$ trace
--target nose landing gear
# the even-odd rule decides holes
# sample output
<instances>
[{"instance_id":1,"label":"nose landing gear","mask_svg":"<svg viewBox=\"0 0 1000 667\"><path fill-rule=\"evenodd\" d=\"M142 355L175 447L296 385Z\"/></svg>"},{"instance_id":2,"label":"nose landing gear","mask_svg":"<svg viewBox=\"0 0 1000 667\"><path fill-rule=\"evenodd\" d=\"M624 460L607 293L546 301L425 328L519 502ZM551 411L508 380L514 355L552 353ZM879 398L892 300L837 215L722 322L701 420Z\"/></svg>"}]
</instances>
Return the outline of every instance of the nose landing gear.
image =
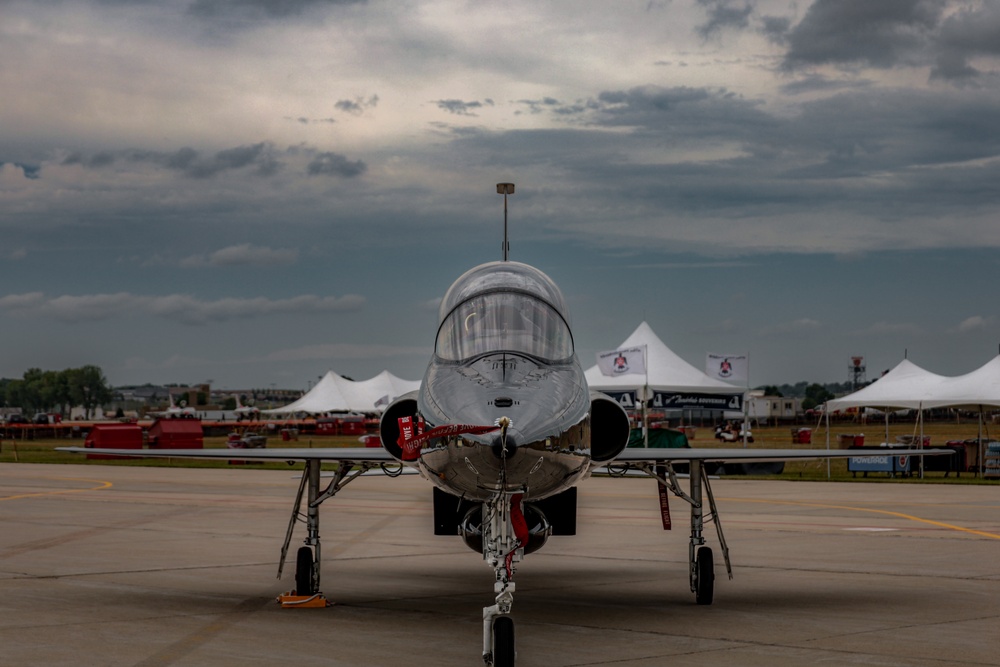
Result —
<instances>
[{"instance_id":1,"label":"nose landing gear","mask_svg":"<svg viewBox=\"0 0 1000 667\"><path fill-rule=\"evenodd\" d=\"M483 659L486 667L514 667L516 657L513 619L510 615L515 587L512 577L515 571L513 564L522 558L528 534L521 507L522 493L515 494L499 491L483 505L483 557L495 570L496 603L483 609Z\"/></svg>"}]
</instances>

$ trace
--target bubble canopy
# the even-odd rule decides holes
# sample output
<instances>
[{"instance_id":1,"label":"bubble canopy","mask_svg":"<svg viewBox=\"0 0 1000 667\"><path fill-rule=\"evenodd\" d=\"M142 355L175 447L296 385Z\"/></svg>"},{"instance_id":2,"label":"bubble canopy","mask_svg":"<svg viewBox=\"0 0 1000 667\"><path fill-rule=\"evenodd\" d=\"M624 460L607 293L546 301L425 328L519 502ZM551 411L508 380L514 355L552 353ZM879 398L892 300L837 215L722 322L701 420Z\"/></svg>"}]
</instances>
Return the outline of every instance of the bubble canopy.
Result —
<instances>
[{"instance_id":1,"label":"bubble canopy","mask_svg":"<svg viewBox=\"0 0 1000 667\"><path fill-rule=\"evenodd\" d=\"M548 276L531 266L515 262L491 262L471 269L458 279L446 293L440 309L441 322L435 347L435 355L446 361L463 361L486 353L503 351L524 353L547 361L568 360L573 354L573 344L565 301L559 289Z\"/></svg>"}]
</instances>

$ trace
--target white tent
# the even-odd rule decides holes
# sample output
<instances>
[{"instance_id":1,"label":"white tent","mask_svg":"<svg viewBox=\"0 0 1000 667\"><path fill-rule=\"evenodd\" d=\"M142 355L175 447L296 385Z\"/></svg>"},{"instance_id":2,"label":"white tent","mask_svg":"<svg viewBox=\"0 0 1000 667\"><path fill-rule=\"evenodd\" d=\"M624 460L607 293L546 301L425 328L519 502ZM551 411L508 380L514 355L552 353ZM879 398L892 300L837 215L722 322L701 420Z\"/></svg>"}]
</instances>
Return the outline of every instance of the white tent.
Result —
<instances>
[{"instance_id":1,"label":"white tent","mask_svg":"<svg viewBox=\"0 0 1000 667\"><path fill-rule=\"evenodd\" d=\"M982 438L982 415L984 407L1000 407L1000 354L979 368L965 375L951 377L938 375L925 370L905 359L881 378L863 389L838 399L827 401L827 421L830 411L853 407L908 408L922 410L931 408L952 407L962 407L979 410L980 416L980 442ZM983 448L979 447L979 471L983 469Z\"/></svg>"},{"instance_id":2,"label":"white tent","mask_svg":"<svg viewBox=\"0 0 1000 667\"><path fill-rule=\"evenodd\" d=\"M934 374L905 359L881 378L866 387L846 396L828 401L827 406L830 411L853 407L865 407L926 409L944 407L970 407L983 406L1000 407L1000 354L979 368L967 374L953 377Z\"/></svg>"},{"instance_id":3,"label":"white tent","mask_svg":"<svg viewBox=\"0 0 1000 667\"><path fill-rule=\"evenodd\" d=\"M265 411L272 414L279 413L305 412L315 414L326 412L341 412L346 411L369 412L381 410L385 404L401 395L419 388L421 382L402 380L386 370L374 377L364 381L353 381L330 371L305 395L296 401L283 407Z\"/></svg>"},{"instance_id":4,"label":"white tent","mask_svg":"<svg viewBox=\"0 0 1000 667\"><path fill-rule=\"evenodd\" d=\"M928 402L941 393L942 388L951 378L932 373L904 358L899 364L871 384L849 395L827 401L826 406L828 411L862 407L921 409L928 406Z\"/></svg>"},{"instance_id":5,"label":"white tent","mask_svg":"<svg viewBox=\"0 0 1000 667\"><path fill-rule=\"evenodd\" d=\"M924 403L924 408L943 407L949 406L956 407L981 407L985 406L1000 407L1000 356L999 354L981 367L965 375L946 379L936 396Z\"/></svg>"},{"instance_id":6,"label":"white tent","mask_svg":"<svg viewBox=\"0 0 1000 667\"><path fill-rule=\"evenodd\" d=\"M633 374L616 376L604 376L596 363L584 373L590 387L598 391L620 392L640 389L647 385L652 392L699 395L738 396L744 394L744 389L713 378L685 361L670 349L655 333L644 320L631 335L617 349L643 347L646 351L646 375ZM718 407L705 402L704 407ZM686 407L695 407L688 402Z\"/></svg>"}]
</instances>

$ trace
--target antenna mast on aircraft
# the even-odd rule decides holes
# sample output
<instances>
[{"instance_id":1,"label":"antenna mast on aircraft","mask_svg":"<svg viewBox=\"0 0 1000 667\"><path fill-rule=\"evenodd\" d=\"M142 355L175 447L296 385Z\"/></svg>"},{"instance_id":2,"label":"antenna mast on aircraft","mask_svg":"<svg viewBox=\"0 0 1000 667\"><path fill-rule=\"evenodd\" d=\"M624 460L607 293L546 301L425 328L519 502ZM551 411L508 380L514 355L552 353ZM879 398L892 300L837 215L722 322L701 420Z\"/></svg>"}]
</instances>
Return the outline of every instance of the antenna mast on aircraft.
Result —
<instances>
[{"instance_id":1,"label":"antenna mast on aircraft","mask_svg":"<svg viewBox=\"0 0 1000 667\"><path fill-rule=\"evenodd\" d=\"M509 257L508 226L507 223L507 196L514 194L515 188L515 184L511 183L497 183L497 194L504 194L504 227L503 250L503 261L508 261Z\"/></svg>"}]
</instances>

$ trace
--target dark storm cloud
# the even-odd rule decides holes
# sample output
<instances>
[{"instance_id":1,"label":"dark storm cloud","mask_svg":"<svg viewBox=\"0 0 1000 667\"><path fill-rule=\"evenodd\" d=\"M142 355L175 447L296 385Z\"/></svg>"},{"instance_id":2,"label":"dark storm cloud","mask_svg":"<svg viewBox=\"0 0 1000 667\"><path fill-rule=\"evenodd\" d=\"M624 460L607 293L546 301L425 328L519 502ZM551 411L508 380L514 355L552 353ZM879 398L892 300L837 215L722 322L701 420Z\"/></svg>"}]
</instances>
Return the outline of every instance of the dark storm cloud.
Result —
<instances>
[{"instance_id":1,"label":"dark storm cloud","mask_svg":"<svg viewBox=\"0 0 1000 667\"><path fill-rule=\"evenodd\" d=\"M368 168L362 160L353 161L342 155L331 152L322 152L307 146L291 146L281 152L268 142L260 142L231 148L208 154L190 147L184 147L172 152L167 152L133 149L115 153L103 151L90 156L75 151L61 161L61 165L79 165L89 168L101 168L117 162L150 164L176 171L189 178L202 180L211 178L226 172L248 171L253 174L265 177L272 176L289 165L286 160L305 159L310 161L303 167L308 175L330 175L348 178L362 175ZM37 171L37 167L34 172L26 169L26 175L33 176Z\"/></svg>"},{"instance_id":2,"label":"dark storm cloud","mask_svg":"<svg viewBox=\"0 0 1000 667\"><path fill-rule=\"evenodd\" d=\"M493 106L493 100L487 99L482 102L478 101L471 101L469 102L456 99L443 99L435 101L436 105L441 109L455 115L476 116L473 110L480 109L486 106Z\"/></svg>"},{"instance_id":3,"label":"dark storm cloud","mask_svg":"<svg viewBox=\"0 0 1000 667\"><path fill-rule=\"evenodd\" d=\"M181 172L186 176L199 179L208 178L225 171L238 170L253 166L257 175L270 176L277 172L283 165L274 154L274 147L265 141L257 144L241 146L223 150L207 156L191 147L184 147L173 152L163 152L143 150L128 150L115 153L107 151L102 151L89 156L76 152L70 154L61 161L61 165L80 165L90 168L108 167L120 160L136 163L150 163Z\"/></svg>"},{"instance_id":4,"label":"dark storm cloud","mask_svg":"<svg viewBox=\"0 0 1000 667\"><path fill-rule=\"evenodd\" d=\"M744 29L749 26L750 17L754 10L753 4L739 0L697 0L698 4L704 7L707 13L707 19L705 23L698 26L696 31L704 38L708 38L726 29Z\"/></svg>"},{"instance_id":5,"label":"dark storm cloud","mask_svg":"<svg viewBox=\"0 0 1000 667\"><path fill-rule=\"evenodd\" d=\"M17 162L9 162L20 170L25 178L34 180L40 178L41 169L41 165L33 165ZM4 161L0 161L0 167L2 167L6 164Z\"/></svg>"},{"instance_id":6,"label":"dark storm cloud","mask_svg":"<svg viewBox=\"0 0 1000 667\"><path fill-rule=\"evenodd\" d=\"M219 151L212 155L203 155L198 151L188 146L171 153L161 153L149 151L135 151L130 154L130 159L137 162L150 162L179 171L189 178L210 178L222 172L238 170L253 166L255 173L261 176L271 176L281 168L281 164L274 155L274 148L270 143L262 142Z\"/></svg>"},{"instance_id":7,"label":"dark storm cloud","mask_svg":"<svg viewBox=\"0 0 1000 667\"><path fill-rule=\"evenodd\" d=\"M368 109L376 107L379 101L378 95L373 95L368 98L358 97L352 100L340 100L333 105L340 111L354 115L362 115Z\"/></svg>"},{"instance_id":8,"label":"dark storm cloud","mask_svg":"<svg viewBox=\"0 0 1000 667\"><path fill-rule=\"evenodd\" d=\"M883 69L899 67L931 67L931 77L959 82L972 80L983 74L969 62L977 56L1000 56L1000 3L985 3L980 6L961 6L954 0L816 0L809 6L800 22L793 26L791 17L769 15L754 17L754 3L740 0L696 0L707 12L707 21L695 29L705 39L729 29L743 30L752 26L771 43L787 47L781 67L788 72L823 65L847 67L860 65Z\"/></svg>"},{"instance_id":9,"label":"dark storm cloud","mask_svg":"<svg viewBox=\"0 0 1000 667\"><path fill-rule=\"evenodd\" d=\"M643 134L654 133L661 139L702 139L714 136L737 140L743 140L764 130L770 130L776 126L777 120L762 111L758 102L748 100L727 90L685 87L664 88L653 86L646 86L623 91L607 91L599 94L595 106L599 109L598 120L601 125L638 127Z\"/></svg>"},{"instance_id":10,"label":"dark storm cloud","mask_svg":"<svg viewBox=\"0 0 1000 667\"><path fill-rule=\"evenodd\" d=\"M928 219L996 204L995 184L1000 175L1000 95L993 93L957 96L946 92L854 89L801 105L795 117L771 114L762 104L719 89L644 87L598 94L586 125L574 129L491 132L484 130L454 137L453 145L461 155L483 155L513 171L558 163L572 183L601 183L593 192L614 193L622 211L665 211L680 217L725 215L739 218L785 214L803 216L804 227L813 215L861 215L883 220ZM615 204L595 195L595 207L615 208ZM677 151L691 151L692 157L677 159ZM718 157L705 155L717 147ZM659 150L664 162L655 162Z\"/></svg>"},{"instance_id":11,"label":"dark storm cloud","mask_svg":"<svg viewBox=\"0 0 1000 667\"><path fill-rule=\"evenodd\" d=\"M222 17L245 18L282 18L300 15L312 9L365 3L365 0L196 0L188 6L189 13L196 16L213 18Z\"/></svg>"},{"instance_id":12,"label":"dark storm cloud","mask_svg":"<svg viewBox=\"0 0 1000 667\"><path fill-rule=\"evenodd\" d=\"M65 165L71 165L80 164L88 167L97 168L109 166L115 162L115 155L104 150L93 155L85 156L81 153L75 152L68 155L62 160L60 164Z\"/></svg>"},{"instance_id":13,"label":"dark storm cloud","mask_svg":"<svg viewBox=\"0 0 1000 667\"><path fill-rule=\"evenodd\" d=\"M785 94L792 95L821 92L832 92L838 90L866 88L875 85L872 80L851 80L833 79L817 74L813 74L795 80L781 86L780 90Z\"/></svg>"},{"instance_id":14,"label":"dark storm cloud","mask_svg":"<svg viewBox=\"0 0 1000 667\"><path fill-rule=\"evenodd\" d=\"M331 152L324 152L316 155L307 167L307 174L312 175L327 175L351 178L362 175L367 170L367 166L362 160L349 161L345 156Z\"/></svg>"},{"instance_id":15,"label":"dark storm cloud","mask_svg":"<svg viewBox=\"0 0 1000 667\"><path fill-rule=\"evenodd\" d=\"M1000 56L1000 3L986 3L982 8L964 10L949 16L944 22L941 28L936 60L931 76L947 79L968 79L980 73L969 64L969 59L977 55Z\"/></svg>"},{"instance_id":16,"label":"dark storm cloud","mask_svg":"<svg viewBox=\"0 0 1000 667\"><path fill-rule=\"evenodd\" d=\"M550 97L546 97L538 100L522 99L516 101L516 104L526 106L529 114L539 114L547 111L556 115L563 116L570 116L583 113L598 107L591 101L579 101L572 103L564 103L557 99ZM519 114L523 113L521 110L514 113Z\"/></svg>"},{"instance_id":17,"label":"dark storm cloud","mask_svg":"<svg viewBox=\"0 0 1000 667\"><path fill-rule=\"evenodd\" d=\"M182 169L188 176L195 178L204 178L213 176L221 171L241 169L258 161L265 149L264 142L252 145L238 147L217 152L214 156L203 159L194 159L186 163ZM265 171L273 174L273 165L266 160L260 164L265 165Z\"/></svg>"},{"instance_id":18,"label":"dark storm cloud","mask_svg":"<svg viewBox=\"0 0 1000 667\"><path fill-rule=\"evenodd\" d=\"M303 125L316 124L332 124L337 123L335 119L331 117L314 119L305 116L295 117L286 116L284 119L296 122Z\"/></svg>"},{"instance_id":19,"label":"dark storm cloud","mask_svg":"<svg viewBox=\"0 0 1000 667\"><path fill-rule=\"evenodd\" d=\"M770 42L781 45L785 44L787 40L787 35L791 26L791 19L787 17L767 16L762 16L760 20L759 32L767 38Z\"/></svg>"},{"instance_id":20,"label":"dark storm cloud","mask_svg":"<svg viewBox=\"0 0 1000 667\"><path fill-rule=\"evenodd\" d=\"M804 17L787 35L789 47L782 66L789 70L811 65L860 63L879 68L887 68L902 64L918 65L934 42L934 35L948 0L817 0L808 9Z\"/></svg>"}]
</instances>

